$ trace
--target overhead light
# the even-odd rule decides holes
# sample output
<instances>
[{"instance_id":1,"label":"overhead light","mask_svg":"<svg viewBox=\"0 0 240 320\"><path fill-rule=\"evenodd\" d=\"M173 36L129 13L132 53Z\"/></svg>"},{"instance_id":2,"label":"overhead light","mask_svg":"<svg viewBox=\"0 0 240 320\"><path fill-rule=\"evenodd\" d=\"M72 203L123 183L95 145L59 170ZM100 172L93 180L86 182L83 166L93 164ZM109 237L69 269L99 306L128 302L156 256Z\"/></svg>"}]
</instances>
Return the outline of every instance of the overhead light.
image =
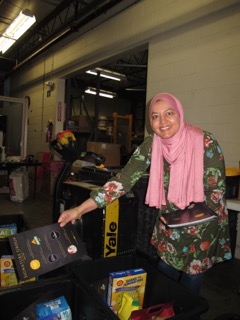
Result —
<instances>
[{"instance_id":1,"label":"overhead light","mask_svg":"<svg viewBox=\"0 0 240 320\"><path fill-rule=\"evenodd\" d=\"M30 10L26 9L25 10L20 12L20 13L3 34L0 39L0 52L5 53L16 41L18 39L36 22L36 18L35 17L31 12Z\"/></svg>"},{"instance_id":2,"label":"overhead light","mask_svg":"<svg viewBox=\"0 0 240 320\"><path fill-rule=\"evenodd\" d=\"M116 93L113 92L100 89L99 93L99 97L100 96L108 98L112 98L116 97ZM97 95L97 89L92 87L88 87L85 91L85 93L91 94L93 95Z\"/></svg>"},{"instance_id":3,"label":"overhead light","mask_svg":"<svg viewBox=\"0 0 240 320\"><path fill-rule=\"evenodd\" d=\"M136 91L141 92L142 91L143 92L147 90L144 88L125 88L126 91Z\"/></svg>"},{"instance_id":4,"label":"overhead light","mask_svg":"<svg viewBox=\"0 0 240 320\"><path fill-rule=\"evenodd\" d=\"M96 67L97 68L86 71L86 73L94 75L98 75L99 72L100 76L106 78L111 79L117 81L125 80L126 79L126 75L120 73L105 69Z\"/></svg>"}]
</instances>

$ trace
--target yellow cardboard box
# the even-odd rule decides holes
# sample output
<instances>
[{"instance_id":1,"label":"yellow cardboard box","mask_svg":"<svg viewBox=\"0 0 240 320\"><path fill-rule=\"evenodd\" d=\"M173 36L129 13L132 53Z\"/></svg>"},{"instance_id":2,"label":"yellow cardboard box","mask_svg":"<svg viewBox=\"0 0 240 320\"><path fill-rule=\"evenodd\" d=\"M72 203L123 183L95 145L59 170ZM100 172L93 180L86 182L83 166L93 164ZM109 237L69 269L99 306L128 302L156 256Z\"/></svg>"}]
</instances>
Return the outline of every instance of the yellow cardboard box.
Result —
<instances>
[{"instance_id":1,"label":"yellow cardboard box","mask_svg":"<svg viewBox=\"0 0 240 320\"><path fill-rule=\"evenodd\" d=\"M19 281L16 275L16 272L13 264L14 256L12 255L2 255L0 259L0 277L1 283L0 287L5 287L17 285L20 283L28 282L31 281L35 281L36 279L35 277L30 279L26 281Z\"/></svg>"},{"instance_id":2,"label":"yellow cardboard box","mask_svg":"<svg viewBox=\"0 0 240 320\"><path fill-rule=\"evenodd\" d=\"M132 296L134 300L138 300L141 308L142 308L144 299L145 290L147 274L142 268L132 269L124 271L114 272L110 273L109 275L107 303L116 314L121 307L122 303L122 299L123 293L127 293L126 292Z\"/></svg>"},{"instance_id":3,"label":"yellow cardboard box","mask_svg":"<svg viewBox=\"0 0 240 320\"><path fill-rule=\"evenodd\" d=\"M8 255L5 256L2 256L0 260L0 271L1 283L1 287L6 287L16 285L18 284L18 282L13 264L12 260L14 256Z\"/></svg>"}]
</instances>

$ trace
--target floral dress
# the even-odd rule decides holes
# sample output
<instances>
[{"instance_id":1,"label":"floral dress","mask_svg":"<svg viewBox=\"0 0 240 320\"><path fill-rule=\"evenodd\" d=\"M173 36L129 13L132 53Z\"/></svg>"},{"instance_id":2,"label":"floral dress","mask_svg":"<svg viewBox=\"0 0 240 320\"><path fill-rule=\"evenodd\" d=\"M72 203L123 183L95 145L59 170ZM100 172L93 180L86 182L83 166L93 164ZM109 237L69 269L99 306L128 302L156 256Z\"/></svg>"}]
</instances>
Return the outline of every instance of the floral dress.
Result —
<instances>
[{"instance_id":1,"label":"floral dress","mask_svg":"<svg viewBox=\"0 0 240 320\"><path fill-rule=\"evenodd\" d=\"M204 272L210 268L216 263L231 259L232 258L230 245L228 219L228 214L225 197L225 166L222 151L217 141L213 135L204 130L204 191L206 204L218 214L218 219L200 224L189 226L174 228L169 228L162 223L160 219L162 213L169 213L178 209L175 205L167 201L166 205L161 207L152 234L151 244L156 247L159 257L167 263L177 269L190 274L196 274ZM110 179L104 186L97 190L91 191L91 198L97 203L98 207L103 207L117 198L129 191L148 168L151 161L151 148L153 136L149 135L144 141L136 150L124 168L119 173L116 177ZM164 159L164 189L167 196L170 174L170 166Z\"/></svg>"}]
</instances>

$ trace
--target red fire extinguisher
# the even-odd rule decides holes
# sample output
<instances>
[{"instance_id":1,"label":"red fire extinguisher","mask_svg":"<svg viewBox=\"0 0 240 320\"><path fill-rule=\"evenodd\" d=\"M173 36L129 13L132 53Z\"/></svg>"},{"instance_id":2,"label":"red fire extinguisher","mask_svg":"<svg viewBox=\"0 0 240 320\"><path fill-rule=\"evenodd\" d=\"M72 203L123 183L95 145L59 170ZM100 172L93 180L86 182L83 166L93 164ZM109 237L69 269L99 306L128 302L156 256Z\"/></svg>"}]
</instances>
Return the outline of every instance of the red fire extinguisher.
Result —
<instances>
[{"instance_id":1,"label":"red fire extinguisher","mask_svg":"<svg viewBox=\"0 0 240 320\"><path fill-rule=\"evenodd\" d=\"M52 138L53 125L52 121L48 121L48 123L46 133L46 142L49 143L51 142Z\"/></svg>"}]
</instances>

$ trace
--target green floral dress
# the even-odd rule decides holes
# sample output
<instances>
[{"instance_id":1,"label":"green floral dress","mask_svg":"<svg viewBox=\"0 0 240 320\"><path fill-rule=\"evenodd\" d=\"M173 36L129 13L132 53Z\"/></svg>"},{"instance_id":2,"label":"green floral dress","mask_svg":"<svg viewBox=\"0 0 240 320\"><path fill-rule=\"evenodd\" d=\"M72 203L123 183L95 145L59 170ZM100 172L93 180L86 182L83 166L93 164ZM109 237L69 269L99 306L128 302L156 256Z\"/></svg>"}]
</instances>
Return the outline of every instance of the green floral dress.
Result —
<instances>
[{"instance_id":1,"label":"green floral dress","mask_svg":"<svg viewBox=\"0 0 240 320\"><path fill-rule=\"evenodd\" d=\"M228 214L225 197L225 170L224 159L221 148L213 135L204 131L204 183L205 203L218 214L218 219L197 225L177 228L168 228L161 222L160 217L162 213L169 213L178 209L174 204L167 202L166 206L162 206L157 217L151 240L152 245L156 247L159 257L175 268L190 274L196 274L204 272L210 268L216 263L231 259L232 258L230 245L228 219ZM104 186L97 190L91 191L91 198L97 203L98 207L103 207L130 190L151 164L151 148L153 136L149 135L144 141L136 150L125 167L121 170L117 176L109 180ZM170 173L170 165L164 160L164 187L166 195L168 189Z\"/></svg>"}]
</instances>

